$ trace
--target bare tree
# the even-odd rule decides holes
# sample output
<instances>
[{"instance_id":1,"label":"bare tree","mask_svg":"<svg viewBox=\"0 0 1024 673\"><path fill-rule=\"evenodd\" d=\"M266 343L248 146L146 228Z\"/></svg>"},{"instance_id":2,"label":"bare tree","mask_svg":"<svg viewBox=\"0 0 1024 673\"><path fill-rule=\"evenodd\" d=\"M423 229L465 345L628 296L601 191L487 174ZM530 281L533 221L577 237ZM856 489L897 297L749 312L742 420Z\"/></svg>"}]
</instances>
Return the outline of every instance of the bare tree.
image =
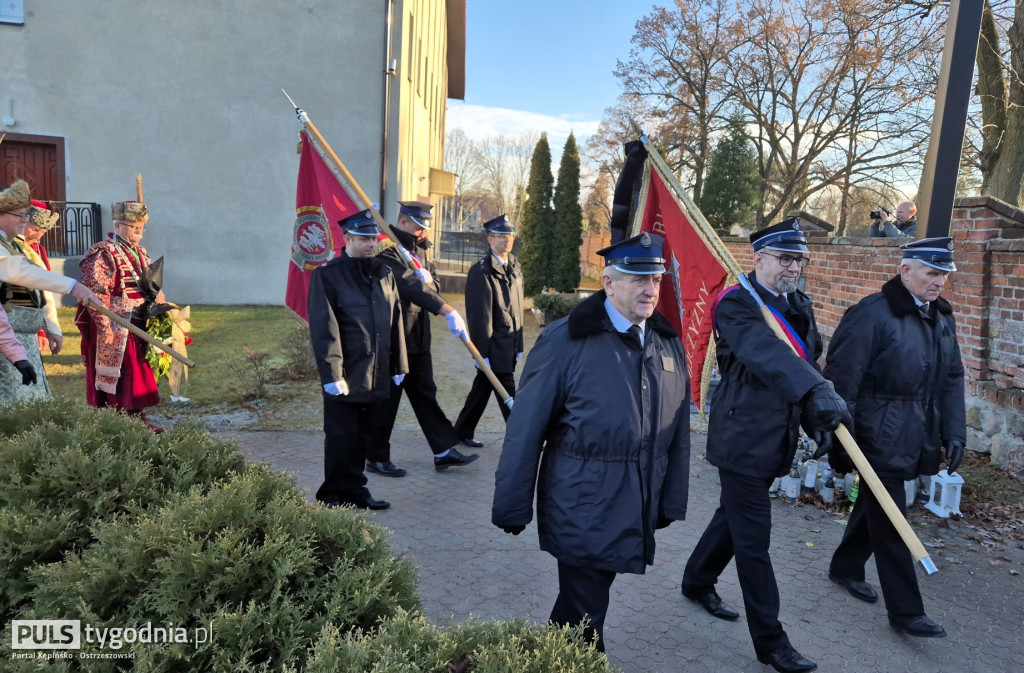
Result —
<instances>
[{"instance_id":1,"label":"bare tree","mask_svg":"<svg viewBox=\"0 0 1024 673\"><path fill-rule=\"evenodd\" d=\"M654 8L650 14L637 22L630 57L627 62L618 61L615 73L627 94L642 97L652 102L650 113L660 132L661 148L669 165L692 176L693 198L699 201L714 134L726 127L730 104L727 87L721 81L726 77L729 54L736 40L730 33L729 19L736 10L730 0L676 0L674 9Z\"/></svg>"},{"instance_id":2,"label":"bare tree","mask_svg":"<svg viewBox=\"0 0 1024 673\"><path fill-rule=\"evenodd\" d=\"M479 149L463 130L457 127L451 129L447 134L445 146L445 170L455 173L455 194L442 199L442 207L445 212L445 220L453 230L463 231L468 223L479 211L480 204L479 189L480 178L478 169L479 159Z\"/></svg>"},{"instance_id":3,"label":"bare tree","mask_svg":"<svg viewBox=\"0 0 1024 673\"><path fill-rule=\"evenodd\" d=\"M505 213L514 223L518 221L524 199L533 149L539 139L539 133L531 131L516 137L500 135L490 137L478 145L478 165L480 173L480 188L489 204L497 214Z\"/></svg>"}]
</instances>

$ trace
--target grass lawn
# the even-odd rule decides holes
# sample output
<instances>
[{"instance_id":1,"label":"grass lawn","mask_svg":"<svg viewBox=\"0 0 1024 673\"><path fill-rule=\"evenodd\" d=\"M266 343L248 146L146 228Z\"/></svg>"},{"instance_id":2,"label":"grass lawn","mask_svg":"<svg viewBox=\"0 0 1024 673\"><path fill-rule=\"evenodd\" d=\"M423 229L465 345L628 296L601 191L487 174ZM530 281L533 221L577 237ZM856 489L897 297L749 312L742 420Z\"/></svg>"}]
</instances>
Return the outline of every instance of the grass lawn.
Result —
<instances>
[{"instance_id":1,"label":"grass lawn","mask_svg":"<svg viewBox=\"0 0 1024 673\"><path fill-rule=\"evenodd\" d=\"M191 400L186 403L171 403L166 378L160 381L161 403L148 412L158 418L201 418L214 428L220 420L232 418L232 429L281 430L319 430L322 426L322 408L319 382L315 376L301 376L300 368L314 373L307 329L287 308L272 306L231 306L193 305L191 309L192 343L188 348L188 356L198 364L190 371L187 389L183 395ZM462 343L449 335L444 318L434 316L432 320L433 351L439 403L452 420L458 415L475 373L470 356ZM84 400L85 371L80 354L81 343L72 308L61 308L59 312L65 340L61 354L42 357L54 396ZM251 361L265 358L267 384L263 399L256 396L256 374ZM527 346L532 345L541 329L528 311L525 317ZM463 307L460 299L451 303L462 313ZM411 413L405 401L401 414ZM255 356L246 359L246 348Z\"/></svg>"}]
</instances>

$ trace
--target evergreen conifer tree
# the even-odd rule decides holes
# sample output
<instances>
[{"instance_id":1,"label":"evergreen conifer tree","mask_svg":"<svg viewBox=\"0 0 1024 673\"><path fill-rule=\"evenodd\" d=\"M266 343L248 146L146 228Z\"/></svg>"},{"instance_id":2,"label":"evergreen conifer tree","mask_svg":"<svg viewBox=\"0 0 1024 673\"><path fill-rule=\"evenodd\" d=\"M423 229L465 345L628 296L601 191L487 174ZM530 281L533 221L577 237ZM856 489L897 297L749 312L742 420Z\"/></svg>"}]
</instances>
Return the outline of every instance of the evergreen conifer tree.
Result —
<instances>
[{"instance_id":1,"label":"evergreen conifer tree","mask_svg":"<svg viewBox=\"0 0 1024 673\"><path fill-rule=\"evenodd\" d=\"M551 170L551 153L546 133L543 133L536 145L533 153L526 193L526 201L519 226L522 245L520 256L524 279L524 292L526 296L536 295L545 287L551 285L550 270L551 252L550 245L554 231L554 211L551 204L552 200L554 179Z\"/></svg>"},{"instance_id":2,"label":"evergreen conifer tree","mask_svg":"<svg viewBox=\"0 0 1024 673\"><path fill-rule=\"evenodd\" d=\"M554 233L551 243L551 268L550 285L561 292L575 290L579 285L581 276L579 250L582 243L582 210L579 203L580 193L580 160L574 134L570 133L564 148L558 172L558 178L554 194Z\"/></svg>"},{"instance_id":3,"label":"evergreen conifer tree","mask_svg":"<svg viewBox=\"0 0 1024 673\"><path fill-rule=\"evenodd\" d=\"M750 137L745 130L745 119L742 114L737 113L730 118L726 135L719 140L709 165L698 205L710 224L718 230L727 232L732 225L747 222L757 206L759 196L756 151Z\"/></svg>"}]
</instances>

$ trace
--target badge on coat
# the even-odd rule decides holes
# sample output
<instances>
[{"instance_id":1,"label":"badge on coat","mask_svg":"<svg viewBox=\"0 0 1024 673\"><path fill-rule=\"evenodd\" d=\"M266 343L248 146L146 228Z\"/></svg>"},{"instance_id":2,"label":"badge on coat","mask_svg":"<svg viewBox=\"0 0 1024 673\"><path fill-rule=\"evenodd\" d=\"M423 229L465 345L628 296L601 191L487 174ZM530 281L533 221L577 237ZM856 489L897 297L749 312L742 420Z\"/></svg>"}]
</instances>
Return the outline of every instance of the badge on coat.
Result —
<instances>
[{"instance_id":1,"label":"badge on coat","mask_svg":"<svg viewBox=\"0 0 1024 673\"><path fill-rule=\"evenodd\" d=\"M675 372L674 363L674 358L667 356L663 355L661 356L662 362L663 370L667 372Z\"/></svg>"}]
</instances>

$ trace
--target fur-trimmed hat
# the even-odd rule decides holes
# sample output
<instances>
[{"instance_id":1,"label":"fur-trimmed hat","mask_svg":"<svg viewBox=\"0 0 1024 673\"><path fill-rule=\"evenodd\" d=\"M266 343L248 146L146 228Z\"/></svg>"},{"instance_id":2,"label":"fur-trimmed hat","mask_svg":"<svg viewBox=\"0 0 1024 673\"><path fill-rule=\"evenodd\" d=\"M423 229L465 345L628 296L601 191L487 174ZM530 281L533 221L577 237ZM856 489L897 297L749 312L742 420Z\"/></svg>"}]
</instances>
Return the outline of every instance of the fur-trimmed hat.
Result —
<instances>
[{"instance_id":1,"label":"fur-trimmed hat","mask_svg":"<svg viewBox=\"0 0 1024 673\"><path fill-rule=\"evenodd\" d=\"M0 191L0 213L10 212L17 209L29 207L31 203L29 185L23 180L18 180L8 187Z\"/></svg>"},{"instance_id":2,"label":"fur-trimmed hat","mask_svg":"<svg viewBox=\"0 0 1024 673\"><path fill-rule=\"evenodd\" d=\"M113 220L118 221L127 222L146 223L148 220L148 209L146 205L143 201L142 188L142 182L141 173L137 177L137 201L127 201L114 203L111 207Z\"/></svg>"},{"instance_id":3,"label":"fur-trimmed hat","mask_svg":"<svg viewBox=\"0 0 1024 673\"><path fill-rule=\"evenodd\" d=\"M49 210L44 202L33 200L29 212L29 220L30 224L48 231L56 224L59 218L59 213Z\"/></svg>"}]
</instances>

